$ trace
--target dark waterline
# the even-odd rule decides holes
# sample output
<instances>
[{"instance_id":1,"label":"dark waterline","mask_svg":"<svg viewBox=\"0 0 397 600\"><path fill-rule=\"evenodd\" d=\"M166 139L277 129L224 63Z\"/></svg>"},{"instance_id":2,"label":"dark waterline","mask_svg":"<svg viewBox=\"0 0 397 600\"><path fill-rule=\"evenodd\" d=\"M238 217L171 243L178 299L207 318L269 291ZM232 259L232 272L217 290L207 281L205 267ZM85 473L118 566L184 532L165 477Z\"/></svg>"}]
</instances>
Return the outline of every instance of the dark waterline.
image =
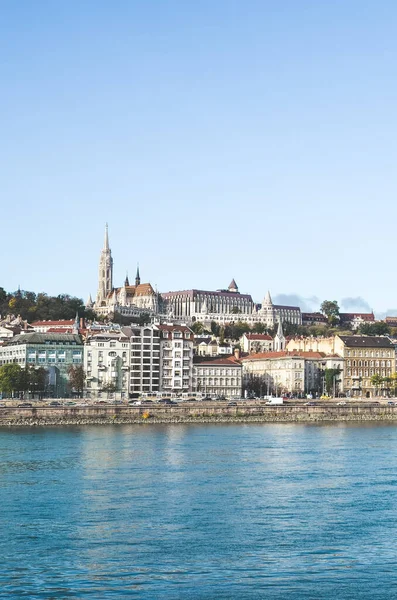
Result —
<instances>
[{"instance_id":1,"label":"dark waterline","mask_svg":"<svg viewBox=\"0 0 397 600\"><path fill-rule=\"evenodd\" d=\"M220 599L370 599L397 598L397 506L397 426L388 424L342 424L304 425L289 424L125 426L1 430L0 434L1 514L0 546L2 562L0 574L0 598L61 598Z\"/></svg>"}]
</instances>

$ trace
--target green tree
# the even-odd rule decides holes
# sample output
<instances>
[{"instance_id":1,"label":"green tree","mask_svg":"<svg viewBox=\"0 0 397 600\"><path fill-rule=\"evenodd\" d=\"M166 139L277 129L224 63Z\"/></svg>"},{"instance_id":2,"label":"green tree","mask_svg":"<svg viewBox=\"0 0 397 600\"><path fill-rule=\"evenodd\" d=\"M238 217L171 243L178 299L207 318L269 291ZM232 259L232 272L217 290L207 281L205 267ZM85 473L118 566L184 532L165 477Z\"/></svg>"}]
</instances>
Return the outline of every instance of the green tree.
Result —
<instances>
[{"instance_id":1,"label":"green tree","mask_svg":"<svg viewBox=\"0 0 397 600\"><path fill-rule=\"evenodd\" d=\"M379 388L382 384L383 382L383 378L382 376L378 374L375 374L371 376L370 380L372 385L375 387L376 391L376 395L378 395Z\"/></svg>"},{"instance_id":2,"label":"green tree","mask_svg":"<svg viewBox=\"0 0 397 600\"><path fill-rule=\"evenodd\" d=\"M339 321L339 316L340 310L338 304L336 300L330 301L326 300L321 303L320 311L327 316L329 324L334 325Z\"/></svg>"},{"instance_id":3,"label":"green tree","mask_svg":"<svg viewBox=\"0 0 397 600\"><path fill-rule=\"evenodd\" d=\"M81 397L84 389L85 379L85 373L84 369L82 365L70 365L68 369L69 380L69 384L73 391L77 393L78 397Z\"/></svg>"},{"instance_id":4,"label":"green tree","mask_svg":"<svg viewBox=\"0 0 397 600\"><path fill-rule=\"evenodd\" d=\"M197 335L198 335L202 334L205 328L204 327L203 323L199 321L195 321L191 326L192 331Z\"/></svg>"},{"instance_id":5,"label":"green tree","mask_svg":"<svg viewBox=\"0 0 397 600\"><path fill-rule=\"evenodd\" d=\"M109 398L109 394L115 392L117 389L115 384L111 382L107 382L102 385L101 390L107 392L107 398Z\"/></svg>"},{"instance_id":6,"label":"green tree","mask_svg":"<svg viewBox=\"0 0 397 600\"><path fill-rule=\"evenodd\" d=\"M370 323L365 323L361 324L359 328L359 332L363 335L373 336L386 335L390 335L391 329L387 323L382 321L378 322Z\"/></svg>"},{"instance_id":7,"label":"green tree","mask_svg":"<svg viewBox=\"0 0 397 600\"><path fill-rule=\"evenodd\" d=\"M325 385L326 391L328 395L332 395L334 391L335 388L336 391L336 385L338 381L338 377L341 373L341 369L339 368L331 368L329 369L325 369Z\"/></svg>"},{"instance_id":8,"label":"green tree","mask_svg":"<svg viewBox=\"0 0 397 600\"><path fill-rule=\"evenodd\" d=\"M10 363L4 365L0 367L0 389L2 393L15 395L13 394L20 391L21 379L21 374L22 370L19 364L14 363Z\"/></svg>"},{"instance_id":9,"label":"green tree","mask_svg":"<svg viewBox=\"0 0 397 600\"><path fill-rule=\"evenodd\" d=\"M252 329L253 333L263 334L264 333L267 331L265 324L261 323L255 323Z\"/></svg>"}]
</instances>

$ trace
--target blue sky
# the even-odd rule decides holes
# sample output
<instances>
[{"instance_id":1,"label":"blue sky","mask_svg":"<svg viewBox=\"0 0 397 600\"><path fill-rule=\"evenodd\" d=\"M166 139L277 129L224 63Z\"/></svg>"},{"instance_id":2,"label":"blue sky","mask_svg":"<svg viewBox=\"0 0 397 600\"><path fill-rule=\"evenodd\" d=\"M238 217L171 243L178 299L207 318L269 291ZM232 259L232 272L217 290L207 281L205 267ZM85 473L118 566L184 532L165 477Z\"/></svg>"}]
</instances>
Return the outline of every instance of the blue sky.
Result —
<instances>
[{"instance_id":1,"label":"blue sky","mask_svg":"<svg viewBox=\"0 0 397 600\"><path fill-rule=\"evenodd\" d=\"M106 220L115 264L115 285L122 284L127 269L132 275L139 261L142 278L163 291L192 288L214 289L227 286L233 276L241 289L260 301L268 288L275 297L293 300L300 296L313 309L322 299L345 299L351 309L371 307L380 313L397 306L394 272L395 253L397 132L396 113L397 3L390 1L304 1L228 0L188 2L179 1L55 2L5 1L0 4L1 233L2 237L1 286L9 290L20 288L54 294L66 292L83 297L96 293L98 262Z\"/></svg>"}]
</instances>

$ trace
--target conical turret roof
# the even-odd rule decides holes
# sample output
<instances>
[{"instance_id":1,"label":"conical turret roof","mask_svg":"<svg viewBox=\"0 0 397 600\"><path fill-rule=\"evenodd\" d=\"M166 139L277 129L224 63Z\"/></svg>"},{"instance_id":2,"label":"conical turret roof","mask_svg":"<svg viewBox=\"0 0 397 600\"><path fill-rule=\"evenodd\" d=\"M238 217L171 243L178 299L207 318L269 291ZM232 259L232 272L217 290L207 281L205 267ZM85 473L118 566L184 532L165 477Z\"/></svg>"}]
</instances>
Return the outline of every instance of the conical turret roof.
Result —
<instances>
[{"instance_id":1,"label":"conical turret roof","mask_svg":"<svg viewBox=\"0 0 397 600\"><path fill-rule=\"evenodd\" d=\"M228 290L231 291L237 291L238 289L238 287L234 279L234 277L228 287Z\"/></svg>"}]
</instances>

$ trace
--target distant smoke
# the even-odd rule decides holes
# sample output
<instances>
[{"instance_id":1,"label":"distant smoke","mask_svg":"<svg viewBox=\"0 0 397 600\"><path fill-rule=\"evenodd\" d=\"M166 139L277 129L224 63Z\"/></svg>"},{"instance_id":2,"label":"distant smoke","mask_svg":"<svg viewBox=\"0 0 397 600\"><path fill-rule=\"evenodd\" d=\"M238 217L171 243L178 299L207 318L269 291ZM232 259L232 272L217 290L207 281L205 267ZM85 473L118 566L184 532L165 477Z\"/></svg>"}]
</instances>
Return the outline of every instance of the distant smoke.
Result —
<instances>
[{"instance_id":1,"label":"distant smoke","mask_svg":"<svg viewBox=\"0 0 397 600\"><path fill-rule=\"evenodd\" d=\"M393 316L397 316L397 308L390 308L392 309L388 309L384 312L378 313L376 313L376 318L379 320L384 320L386 316L392 317Z\"/></svg>"},{"instance_id":2,"label":"distant smoke","mask_svg":"<svg viewBox=\"0 0 397 600\"><path fill-rule=\"evenodd\" d=\"M302 312L315 312L319 311L320 306L321 302L317 297L313 296L308 298L304 298L296 294L279 294L273 297L274 304L283 305L293 306L297 306L301 308Z\"/></svg>"},{"instance_id":3,"label":"distant smoke","mask_svg":"<svg viewBox=\"0 0 397 600\"><path fill-rule=\"evenodd\" d=\"M342 299L340 304L341 312L350 312L371 313L372 309L370 306L363 298L359 297L347 297Z\"/></svg>"}]
</instances>

